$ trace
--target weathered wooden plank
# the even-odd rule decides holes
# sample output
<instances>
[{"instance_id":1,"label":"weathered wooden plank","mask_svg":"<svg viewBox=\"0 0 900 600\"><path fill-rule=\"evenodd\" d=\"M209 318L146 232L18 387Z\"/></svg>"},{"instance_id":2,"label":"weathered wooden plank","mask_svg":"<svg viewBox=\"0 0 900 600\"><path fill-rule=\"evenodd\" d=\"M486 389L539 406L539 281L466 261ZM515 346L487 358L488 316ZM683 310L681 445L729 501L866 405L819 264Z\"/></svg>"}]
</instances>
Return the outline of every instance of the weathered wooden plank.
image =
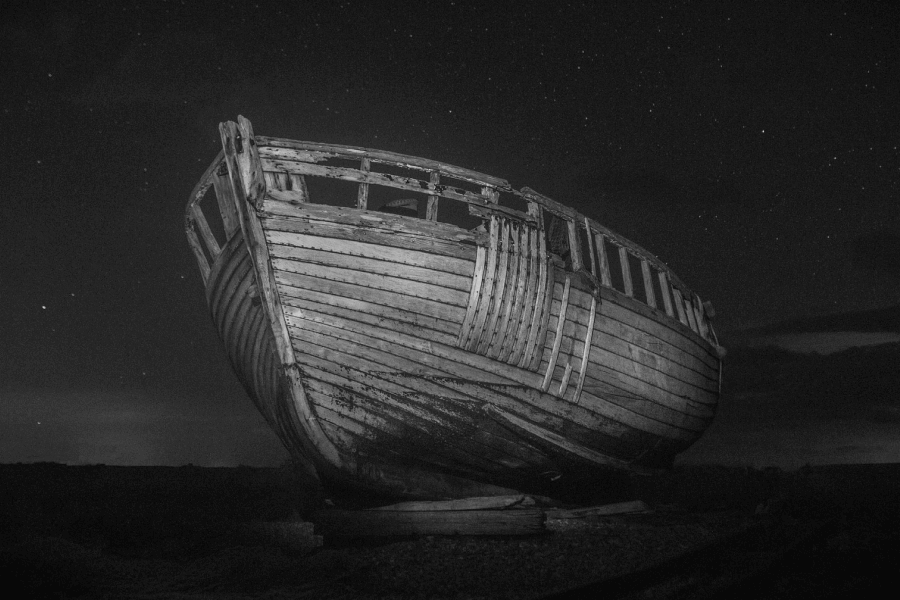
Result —
<instances>
[{"instance_id":1,"label":"weathered wooden plank","mask_svg":"<svg viewBox=\"0 0 900 600\"><path fill-rule=\"evenodd\" d=\"M666 273L662 271L658 271L658 277L665 310L666 314L670 317L674 318L674 314L671 297L670 296L670 285Z\"/></svg>"},{"instance_id":2,"label":"weathered wooden plank","mask_svg":"<svg viewBox=\"0 0 900 600\"><path fill-rule=\"evenodd\" d=\"M318 393L316 408L328 410L356 424L355 432L382 445L386 454L396 450L415 457L418 463L426 462L458 472L499 474L509 468L509 461L516 462L514 457L498 456L495 449L473 441L467 428L458 426L457 422L429 411L425 405L410 402L403 397L396 397L371 386L367 386L331 371L309 366L304 369L304 380L310 393ZM439 437L443 443L435 445L434 440Z\"/></svg>"},{"instance_id":3,"label":"weathered wooden plank","mask_svg":"<svg viewBox=\"0 0 900 600\"><path fill-rule=\"evenodd\" d=\"M403 234L392 231L365 227L348 227L344 224L330 223L326 221L315 221L273 217L263 219L267 231L291 232L341 240L356 241L370 244L434 254L440 257L446 256L474 261L476 248L475 244L465 244L454 241L445 241L438 237L422 236L411 234Z\"/></svg>"},{"instance_id":4,"label":"weathered wooden plank","mask_svg":"<svg viewBox=\"0 0 900 600\"><path fill-rule=\"evenodd\" d=\"M496 332L498 319L502 311L507 291L508 267L511 256L508 245L511 235L509 221L503 220L496 251L499 255L499 263L497 269L498 277L495 287L495 291L491 302L490 315L486 322L485 328L481 333L480 340L476 350L480 354L487 355L490 344Z\"/></svg>"},{"instance_id":5,"label":"weathered wooden plank","mask_svg":"<svg viewBox=\"0 0 900 600\"><path fill-rule=\"evenodd\" d=\"M265 188L258 155L251 125L245 118L239 115L237 124L230 122L221 124L220 131L231 180L242 184L243 188L235 189L240 222L253 261L264 309L274 337L274 343L282 368L282 372L293 397L296 408L301 416L299 420L307 439L326 462L340 469L345 463L344 458L325 435L310 408L293 359L293 348L276 289L275 277L268 255L263 231L255 211L248 209L248 202L257 202L264 196ZM238 136L244 137L246 149L244 153L240 152L242 143ZM241 194L247 194L247 202L242 201Z\"/></svg>"},{"instance_id":6,"label":"weathered wooden plank","mask_svg":"<svg viewBox=\"0 0 900 600\"><path fill-rule=\"evenodd\" d=\"M687 357L698 360L717 373L720 360L713 347L706 341L693 334L689 327L683 326L636 300L627 298L624 294L610 288L600 288L603 321L613 319L625 325L636 332L646 342L653 346L654 338L677 349L677 353L682 353ZM578 293L570 297L570 303L588 314L591 294L587 293Z\"/></svg>"},{"instance_id":7,"label":"weathered wooden plank","mask_svg":"<svg viewBox=\"0 0 900 600\"><path fill-rule=\"evenodd\" d=\"M500 319L501 324L496 332L488 355L503 360L508 356L510 351L511 339L515 337L516 329L520 321L520 316L515 310L523 301L524 286L527 281L527 250L528 228L522 228L514 227L512 237L513 247L510 262L510 273L507 279L506 301ZM523 245L522 238L526 241Z\"/></svg>"},{"instance_id":8,"label":"weathered wooden plank","mask_svg":"<svg viewBox=\"0 0 900 600\"><path fill-rule=\"evenodd\" d=\"M212 176L212 183L226 234L229 239L240 226L236 210L235 201L228 179L227 174L221 176L217 174Z\"/></svg>"},{"instance_id":9,"label":"weathered wooden plank","mask_svg":"<svg viewBox=\"0 0 900 600\"><path fill-rule=\"evenodd\" d=\"M567 220L567 226L570 254L570 258L572 265L572 272L578 272L583 268L584 264L581 249L581 245L578 238L577 227L577 221L573 220Z\"/></svg>"},{"instance_id":10,"label":"weathered wooden plank","mask_svg":"<svg viewBox=\"0 0 900 600\"><path fill-rule=\"evenodd\" d=\"M485 277L482 292L479 298L479 305L473 325L465 345L466 349L474 352L483 334L485 325L495 293L495 285L497 265L499 257L498 239L500 232L499 220L495 217L491 219L490 232L490 240L488 248L488 258Z\"/></svg>"},{"instance_id":11,"label":"weathered wooden plank","mask_svg":"<svg viewBox=\"0 0 900 600\"><path fill-rule=\"evenodd\" d=\"M520 464L522 468L546 469L549 461L544 454L518 440L514 442L508 437L500 437L483 426L480 419L476 420L472 418L473 411L460 409L461 403L472 407L482 405L469 396L441 384L442 377L416 376L384 371L382 362L375 362L362 357L358 354L350 354L321 345L305 344L296 350L299 362L342 377L348 382L343 386L380 396L386 394L393 398L401 398L403 403L417 405L429 411L438 418L452 421L460 431L466 447L474 447L474 452L490 452L507 465Z\"/></svg>"},{"instance_id":12,"label":"weathered wooden plank","mask_svg":"<svg viewBox=\"0 0 900 600\"><path fill-rule=\"evenodd\" d=\"M564 396L568 386L573 369L571 362L567 362L563 374L561 378L559 387L557 391L557 395L561 397Z\"/></svg>"},{"instance_id":13,"label":"weathered wooden plank","mask_svg":"<svg viewBox=\"0 0 900 600\"><path fill-rule=\"evenodd\" d=\"M322 304L328 304L358 314L361 320L371 319L393 321L428 330L433 330L456 338L460 329L459 324L439 318L432 317L398 307L384 305L364 300L355 299L304 288L280 286L283 294L283 304L299 307L298 301L310 301Z\"/></svg>"},{"instance_id":14,"label":"weathered wooden plank","mask_svg":"<svg viewBox=\"0 0 900 600\"><path fill-rule=\"evenodd\" d=\"M439 202L439 197L436 195L429 195L427 201L425 218L430 221L437 221ZM440 183L440 171L432 171L429 176L429 182L436 188Z\"/></svg>"},{"instance_id":15,"label":"weathered wooden plank","mask_svg":"<svg viewBox=\"0 0 900 600\"><path fill-rule=\"evenodd\" d=\"M198 229L213 262L216 260L220 252L220 247L212 232L202 211L198 205L194 205L192 211L192 217Z\"/></svg>"},{"instance_id":16,"label":"weathered wooden plank","mask_svg":"<svg viewBox=\"0 0 900 600\"><path fill-rule=\"evenodd\" d=\"M600 275L601 285L612 288L611 276L608 258L603 235L598 233L594 237L596 244L599 260Z\"/></svg>"},{"instance_id":17,"label":"weathered wooden plank","mask_svg":"<svg viewBox=\"0 0 900 600\"><path fill-rule=\"evenodd\" d=\"M552 291L555 286L555 272L549 262L547 254L545 236L539 231L538 248L538 286L535 298L534 309L531 318L525 350L517 364L522 367L534 370L540 354L543 350L547 332L547 325L549 318L550 301L552 297Z\"/></svg>"},{"instance_id":18,"label":"weathered wooden plank","mask_svg":"<svg viewBox=\"0 0 900 600\"><path fill-rule=\"evenodd\" d=\"M204 285L206 285L210 277L211 270L210 265L204 253L197 235L193 228L192 229L193 222L190 222L187 229L187 236L189 244L197 262Z\"/></svg>"},{"instance_id":19,"label":"weathered wooden plank","mask_svg":"<svg viewBox=\"0 0 900 600\"><path fill-rule=\"evenodd\" d=\"M632 375L646 371L647 376L655 380L662 376L665 380L658 385L662 388L687 384L714 395L717 388L717 379L713 370L701 371L702 365L694 363L693 368L672 361L656 352L638 347L630 341L629 337L621 338L615 327L609 327L605 319L594 325L592 345L599 351L608 352L616 364L622 365L623 372ZM563 340L571 340L572 351L579 356L584 347L583 342L587 335L587 327L579 322L583 315L579 315L570 302L569 319L563 331ZM588 374L592 367L588 364ZM592 361L597 357L591 356Z\"/></svg>"},{"instance_id":20,"label":"weathered wooden plank","mask_svg":"<svg viewBox=\"0 0 900 600\"><path fill-rule=\"evenodd\" d=\"M468 304L465 316L459 332L459 337L456 344L461 347L465 347L469 338L473 335L472 329L474 325L474 321L480 303L483 282L485 278L486 263L486 249L482 246L478 246L476 256L476 260Z\"/></svg>"},{"instance_id":21,"label":"weathered wooden plank","mask_svg":"<svg viewBox=\"0 0 900 600\"><path fill-rule=\"evenodd\" d=\"M312 517L319 531L326 537L375 537L421 535L452 535L489 536L534 535L544 532L544 514L539 507L502 510L423 511L341 511L333 509L317 512Z\"/></svg>"},{"instance_id":22,"label":"weathered wooden plank","mask_svg":"<svg viewBox=\"0 0 900 600\"><path fill-rule=\"evenodd\" d=\"M678 288L673 287L671 288L673 296L675 307L677 311L678 316L678 320L685 326L689 326L689 324L685 313L684 306L684 301L681 293Z\"/></svg>"},{"instance_id":23,"label":"weathered wooden plank","mask_svg":"<svg viewBox=\"0 0 900 600\"><path fill-rule=\"evenodd\" d=\"M578 404L583 387L589 363L590 350L594 331L596 314L597 302L596 296L592 297L591 312L585 334L584 348L582 352L582 360L579 372L579 380L574 394L572 400L575 404Z\"/></svg>"},{"instance_id":24,"label":"weathered wooden plank","mask_svg":"<svg viewBox=\"0 0 900 600\"><path fill-rule=\"evenodd\" d=\"M570 292L571 278L566 275L563 291L561 306L557 318L557 324L550 361L541 384L541 390L545 392L549 389L556 363L558 359L562 337L563 327L567 317L568 301Z\"/></svg>"},{"instance_id":25,"label":"weathered wooden plank","mask_svg":"<svg viewBox=\"0 0 900 600\"><path fill-rule=\"evenodd\" d=\"M356 159L367 157L372 161L425 171L437 171L454 178L482 185L490 185L500 189L511 190L508 182L503 179L446 163L387 151L358 147L320 143L298 141L268 136L257 136L257 142L260 146L262 152L264 148L271 156L275 155L271 148L288 148L303 152L319 153L320 159L306 160L302 158L292 158L306 162L315 162L324 158L337 157Z\"/></svg>"},{"instance_id":26,"label":"weathered wooden plank","mask_svg":"<svg viewBox=\"0 0 900 600\"><path fill-rule=\"evenodd\" d=\"M306 248L270 243L269 252L272 257L337 268L353 270L365 273L430 284L468 293L471 286L471 277L457 275L424 267L384 261L379 258L368 258Z\"/></svg>"},{"instance_id":27,"label":"weathered wooden plank","mask_svg":"<svg viewBox=\"0 0 900 600\"><path fill-rule=\"evenodd\" d=\"M633 285L630 268L627 249L623 246L619 246L618 251L623 280L624 292L627 297L634 297Z\"/></svg>"},{"instance_id":28,"label":"weathered wooden plank","mask_svg":"<svg viewBox=\"0 0 900 600\"><path fill-rule=\"evenodd\" d=\"M272 262L273 268L280 272L300 274L319 278L323 280L344 283L349 283L377 290L399 292L411 297L441 302L447 305L464 309L469 295L462 291L443 286L372 273L363 272L350 268L342 268L273 257Z\"/></svg>"},{"instance_id":29,"label":"weathered wooden plank","mask_svg":"<svg viewBox=\"0 0 900 600\"><path fill-rule=\"evenodd\" d=\"M282 160L262 159L263 170L282 171L307 176L315 176L336 179L364 184L372 184L445 198L476 206L491 213L531 223L532 218L526 214L511 208L492 203L481 196L465 190L444 184L437 185L417 178L374 172L363 172L357 169L345 167L337 167Z\"/></svg>"},{"instance_id":30,"label":"weathered wooden plank","mask_svg":"<svg viewBox=\"0 0 900 600\"><path fill-rule=\"evenodd\" d=\"M510 319L511 323L502 345L502 349L498 359L511 364L517 364L527 338L526 328L530 321L536 295L537 267L537 239L538 231L526 226L522 231L520 268L514 303L511 309Z\"/></svg>"},{"instance_id":31,"label":"weathered wooden plank","mask_svg":"<svg viewBox=\"0 0 900 600\"><path fill-rule=\"evenodd\" d=\"M394 307L419 313L427 316L446 320L461 323L466 312L462 309L439 302L422 299L407 295L400 291L387 291L370 288L353 283L326 280L319 277L304 275L296 273L279 271L276 275L276 279L280 285L313 290L327 294L341 296L352 299L371 302L384 306Z\"/></svg>"},{"instance_id":32,"label":"weathered wooden plank","mask_svg":"<svg viewBox=\"0 0 900 600\"><path fill-rule=\"evenodd\" d=\"M364 210L367 208L368 195L369 191L369 183L360 183L358 189L357 208ZM366 173L370 171L370 159L364 156L361 160L360 172Z\"/></svg>"},{"instance_id":33,"label":"weathered wooden plank","mask_svg":"<svg viewBox=\"0 0 900 600\"><path fill-rule=\"evenodd\" d=\"M377 260L458 275L466 278L471 281L473 274L473 260L447 256L441 256L430 253L365 242L274 230L268 230L265 235L270 245L284 245L355 257Z\"/></svg>"},{"instance_id":34,"label":"weathered wooden plank","mask_svg":"<svg viewBox=\"0 0 900 600\"><path fill-rule=\"evenodd\" d=\"M641 259L641 266L646 299L647 304L652 308L656 308L657 305L651 276L650 265L646 259Z\"/></svg>"},{"instance_id":35,"label":"weathered wooden plank","mask_svg":"<svg viewBox=\"0 0 900 600\"><path fill-rule=\"evenodd\" d=\"M594 244L594 235L590 228L590 224L589 220L586 216L584 220L586 237L587 239L590 256L591 273L596 279L598 276L596 252Z\"/></svg>"},{"instance_id":36,"label":"weathered wooden plank","mask_svg":"<svg viewBox=\"0 0 900 600\"><path fill-rule=\"evenodd\" d=\"M289 217L293 219L323 222L335 226L346 226L387 231L398 234L405 234L434 239L444 242L454 241L474 245L478 240L478 236L472 232L447 223L433 222L412 217L368 210L363 211L356 208L311 204L295 205L274 199L274 193L267 196L261 208L263 216L280 217Z\"/></svg>"}]
</instances>

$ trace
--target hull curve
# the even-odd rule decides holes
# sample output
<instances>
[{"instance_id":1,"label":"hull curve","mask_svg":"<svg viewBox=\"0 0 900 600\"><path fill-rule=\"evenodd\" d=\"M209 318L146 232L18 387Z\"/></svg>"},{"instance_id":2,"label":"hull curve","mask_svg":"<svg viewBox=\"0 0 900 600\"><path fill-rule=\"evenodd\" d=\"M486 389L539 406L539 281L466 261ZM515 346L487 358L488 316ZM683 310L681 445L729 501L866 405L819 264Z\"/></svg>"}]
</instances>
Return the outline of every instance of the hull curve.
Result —
<instances>
[{"instance_id":1,"label":"hull curve","mask_svg":"<svg viewBox=\"0 0 900 600\"><path fill-rule=\"evenodd\" d=\"M662 468L697 439L713 419L720 389L721 359L706 307L654 256L601 226L529 190L518 194L529 203L523 214L490 202L506 182L421 159L413 168L431 167L425 217L370 210L366 200L372 183L369 159L411 165L369 150L358 170L321 165L332 158L317 145L254 137L248 121L238 124L223 124L223 151L195 190L188 207L188 236L204 277L211 314L238 379L291 454L326 485L364 488L394 496L443 498L507 493L511 490L546 491L550 479ZM356 207L313 203L305 180L314 176L359 179ZM469 231L428 214L439 198L465 201L484 226ZM481 184L483 202L462 188L439 187L438 177ZM394 175L374 179L406 190L417 185ZM199 201L214 189L216 210L201 210ZM563 223L565 244L554 238L554 219ZM212 227L207 212L218 213L219 223Z\"/></svg>"}]
</instances>

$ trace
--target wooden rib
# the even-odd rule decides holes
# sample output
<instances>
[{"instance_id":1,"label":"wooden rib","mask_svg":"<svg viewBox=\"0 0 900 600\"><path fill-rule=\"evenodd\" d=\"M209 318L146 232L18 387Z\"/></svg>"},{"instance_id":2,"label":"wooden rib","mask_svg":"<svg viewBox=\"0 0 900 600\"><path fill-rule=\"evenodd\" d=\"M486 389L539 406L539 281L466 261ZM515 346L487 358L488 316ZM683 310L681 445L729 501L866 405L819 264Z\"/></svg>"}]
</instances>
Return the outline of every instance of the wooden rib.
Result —
<instances>
[{"instance_id":1,"label":"wooden rib","mask_svg":"<svg viewBox=\"0 0 900 600\"><path fill-rule=\"evenodd\" d=\"M236 211L236 207L232 192L226 176L213 175L212 182L224 227L226 235L229 239L235 231L239 229L239 223Z\"/></svg>"},{"instance_id":2,"label":"wooden rib","mask_svg":"<svg viewBox=\"0 0 900 600\"><path fill-rule=\"evenodd\" d=\"M220 247L212 232L204 215L199 206L195 204L192 209L192 216L199 230L201 236L211 257L211 259L214 263L220 252Z\"/></svg>"},{"instance_id":3,"label":"wooden rib","mask_svg":"<svg viewBox=\"0 0 900 600\"><path fill-rule=\"evenodd\" d=\"M510 222L504 219L501 228L500 239L498 240L497 251L499 255L499 263L497 269L498 275L489 313L489 317L481 334L479 343L476 350L479 354L487 355L496 330L498 319L502 310L507 289L508 271L508 266L511 256L509 249L510 231Z\"/></svg>"},{"instance_id":4,"label":"wooden rib","mask_svg":"<svg viewBox=\"0 0 900 600\"><path fill-rule=\"evenodd\" d=\"M627 249L623 246L619 246L618 250L623 279L624 293L629 297L634 297L633 288Z\"/></svg>"},{"instance_id":5,"label":"wooden rib","mask_svg":"<svg viewBox=\"0 0 900 600\"><path fill-rule=\"evenodd\" d=\"M530 324L526 321L527 326L527 339L522 355L516 365L534 370L535 357L538 353L537 348L543 349L543 339L547 333L545 328L543 332L539 331L545 321L545 314L549 312L549 300L552 296L552 292L555 282L549 281L553 275L546 250L546 240L542 230L537 230L538 243L537 262L537 289L535 293L534 308L531 315Z\"/></svg>"},{"instance_id":6,"label":"wooden rib","mask_svg":"<svg viewBox=\"0 0 900 600\"><path fill-rule=\"evenodd\" d=\"M426 219L430 221L437 221L439 197L435 195L429 195L428 198L426 208ZM432 171L429 176L429 182L436 188L440 182L440 171Z\"/></svg>"},{"instance_id":7,"label":"wooden rib","mask_svg":"<svg viewBox=\"0 0 900 600\"><path fill-rule=\"evenodd\" d=\"M641 266L643 278L645 292L647 303L651 308L656 308L657 304L656 303L655 292L653 288L650 266L646 259L641 259Z\"/></svg>"},{"instance_id":8,"label":"wooden rib","mask_svg":"<svg viewBox=\"0 0 900 600\"><path fill-rule=\"evenodd\" d=\"M569 275L566 275L560 309L557 319L557 325L551 357L541 385L541 390L545 392L548 390L555 369L562 340L562 334L567 312L571 281Z\"/></svg>"},{"instance_id":9,"label":"wooden rib","mask_svg":"<svg viewBox=\"0 0 900 600\"><path fill-rule=\"evenodd\" d=\"M594 239L590 225L589 220L586 216L584 220L587 240L590 254L591 268L591 273L596 278L597 276L596 253L594 245Z\"/></svg>"},{"instance_id":10,"label":"wooden rib","mask_svg":"<svg viewBox=\"0 0 900 600\"><path fill-rule=\"evenodd\" d=\"M498 219L495 217L491 219L489 253L485 281L483 285L483 292L480 298L478 312L469 338L465 346L468 351L475 351L484 331L484 325L487 318L494 293L498 255L499 251L498 238L500 227Z\"/></svg>"},{"instance_id":11,"label":"wooden rib","mask_svg":"<svg viewBox=\"0 0 900 600\"><path fill-rule=\"evenodd\" d=\"M595 240L600 261L600 272L601 284L607 287L612 287L611 277L609 263L603 235L599 233L595 235Z\"/></svg>"},{"instance_id":12,"label":"wooden rib","mask_svg":"<svg viewBox=\"0 0 900 600\"><path fill-rule=\"evenodd\" d=\"M357 208L363 210L367 208L367 204L369 189L369 184L361 182L358 188ZM370 159L363 157L361 161L360 171L365 173L370 171Z\"/></svg>"},{"instance_id":13,"label":"wooden rib","mask_svg":"<svg viewBox=\"0 0 900 600\"><path fill-rule=\"evenodd\" d=\"M191 221L186 231L189 245L194 255L198 265L205 286L209 279L211 270L210 265L204 253L197 235L193 227L193 221Z\"/></svg>"},{"instance_id":14,"label":"wooden rib","mask_svg":"<svg viewBox=\"0 0 900 600\"><path fill-rule=\"evenodd\" d=\"M482 246L477 246L476 259L467 309L462 325L460 329L457 344L460 347L465 347L468 339L472 334L472 329L474 325L474 320L480 301L480 297L482 293L482 283L485 277L485 261L486 249Z\"/></svg>"},{"instance_id":15,"label":"wooden rib","mask_svg":"<svg viewBox=\"0 0 900 600\"><path fill-rule=\"evenodd\" d=\"M499 359L512 364L517 364L524 350L528 335L528 325L531 321L531 314L533 310L537 292L536 288L538 277L537 237L539 231L526 226L523 230L525 237L523 245L522 271L520 275L520 286L517 290L517 300L514 306L515 325L510 332L511 336L504 345L504 352L500 355Z\"/></svg>"},{"instance_id":16,"label":"wooden rib","mask_svg":"<svg viewBox=\"0 0 900 600\"><path fill-rule=\"evenodd\" d=\"M705 339L709 339L709 329L708 324L704 318L704 310L700 298L695 295L694 297L693 308L700 335Z\"/></svg>"},{"instance_id":17,"label":"wooden rib","mask_svg":"<svg viewBox=\"0 0 900 600\"><path fill-rule=\"evenodd\" d=\"M597 305L597 298L594 294L592 298L590 315L585 336L584 347L582 353L582 360L579 373L579 380L574 394L572 400L577 405L579 402L582 391L589 362L591 345L595 322Z\"/></svg>"},{"instance_id":18,"label":"wooden rib","mask_svg":"<svg viewBox=\"0 0 900 600\"><path fill-rule=\"evenodd\" d=\"M299 193L299 198L294 200L295 203L303 203L310 202L309 194L305 178L301 175L293 173L288 173L289 180L291 183L291 190Z\"/></svg>"},{"instance_id":19,"label":"wooden rib","mask_svg":"<svg viewBox=\"0 0 900 600\"><path fill-rule=\"evenodd\" d=\"M674 299L675 308L677 309L678 319L683 325L687 326L688 324L684 309L684 303L682 295L678 288L672 287L672 291Z\"/></svg>"},{"instance_id":20,"label":"wooden rib","mask_svg":"<svg viewBox=\"0 0 900 600\"><path fill-rule=\"evenodd\" d=\"M658 276L666 314L670 317L674 318L674 313L669 291L670 287L666 273L662 271L658 271Z\"/></svg>"},{"instance_id":21,"label":"wooden rib","mask_svg":"<svg viewBox=\"0 0 900 600\"><path fill-rule=\"evenodd\" d=\"M568 386L572 371L573 370L571 362L567 362L557 393L558 396L562 397L565 393Z\"/></svg>"},{"instance_id":22,"label":"wooden rib","mask_svg":"<svg viewBox=\"0 0 900 600\"><path fill-rule=\"evenodd\" d=\"M576 272L581 270L583 266L583 260L580 243L578 238L576 221L569 219L571 220L567 220L567 226L569 243L570 255L572 266L572 271Z\"/></svg>"},{"instance_id":23,"label":"wooden rib","mask_svg":"<svg viewBox=\"0 0 900 600\"><path fill-rule=\"evenodd\" d=\"M539 291L539 299L543 297L541 304L541 312L540 319L536 333L535 342L530 351L530 368L533 372L537 370L544 352L551 313L551 304L553 297L553 291L555 290L556 268L550 262L549 257L546 252L545 239L541 235L541 245L542 263L546 270L546 279L543 292Z\"/></svg>"},{"instance_id":24,"label":"wooden rib","mask_svg":"<svg viewBox=\"0 0 900 600\"><path fill-rule=\"evenodd\" d=\"M686 315L688 319L688 323L690 327L695 333L699 333L699 329L696 322L694 313L691 302L689 298L684 298L685 310Z\"/></svg>"},{"instance_id":25,"label":"wooden rib","mask_svg":"<svg viewBox=\"0 0 900 600\"><path fill-rule=\"evenodd\" d=\"M514 253L516 258L512 268L513 277L510 278L510 292L508 296L508 303L504 310L503 325L496 338L496 359L506 362L517 334L521 318L520 312L524 297L524 292L528 277L527 267L529 258L528 251L529 227L520 227L514 237Z\"/></svg>"}]
</instances>

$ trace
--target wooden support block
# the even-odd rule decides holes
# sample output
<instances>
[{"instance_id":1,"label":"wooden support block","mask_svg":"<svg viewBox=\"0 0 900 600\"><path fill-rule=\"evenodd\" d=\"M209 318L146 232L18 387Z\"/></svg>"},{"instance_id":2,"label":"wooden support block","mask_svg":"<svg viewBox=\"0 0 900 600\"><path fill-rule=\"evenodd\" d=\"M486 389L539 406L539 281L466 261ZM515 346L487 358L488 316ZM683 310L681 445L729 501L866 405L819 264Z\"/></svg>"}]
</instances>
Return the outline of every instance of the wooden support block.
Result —
<instances>
[{"instance_id":1,"label":"wooden support block","mask_svg":"<svg viewBox=\"0 0 900 600\"><path fill-rule=\"evenodd\" d=\"M543 510L537 507L501 510L369 510L362 511L344 510L321 510L313 516L317 532L327 537L343 537L347 538L404 536L409 535L533 535L545 532Z\"/></svg>"}]
</instances>

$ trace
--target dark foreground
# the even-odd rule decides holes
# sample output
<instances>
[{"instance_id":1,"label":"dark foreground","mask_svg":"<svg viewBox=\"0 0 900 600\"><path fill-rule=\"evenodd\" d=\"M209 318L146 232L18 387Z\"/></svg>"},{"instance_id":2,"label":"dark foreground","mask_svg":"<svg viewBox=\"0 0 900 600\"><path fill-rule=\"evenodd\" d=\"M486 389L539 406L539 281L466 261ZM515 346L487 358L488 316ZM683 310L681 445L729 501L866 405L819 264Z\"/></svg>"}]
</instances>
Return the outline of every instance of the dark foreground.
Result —
<instances>
[{"instance_id":1,"label":"dark foreground","mask_svg":"<svg viewBox=\"0 0 900 600\"><path fill-rule=\"evenodd\" d=\"M22 587L21 597L142 598L339 598L402 597L443 598L576 596L583 585L593 596L620 597L872 598L887 594L896 566L893 557L900 541L900 465L865 465L806 468L795 472L717 467L681 467L660 477L637 479L619 493L622 500L642 499L656 509L652 514L559 521L550 518L544 535L507 538L432 536L362 542L327 540L321 547L258 525L302 521L296 499L304 493L290 469L153 468L39 465L0 465L0 570L7 588ZM682 582L705 564L725 562L750 569L758 557L767 557L766 567L724 585L700 587ZM766 547L734 549L734 533L748 531Z\"/></svg>"}]
</instances>

